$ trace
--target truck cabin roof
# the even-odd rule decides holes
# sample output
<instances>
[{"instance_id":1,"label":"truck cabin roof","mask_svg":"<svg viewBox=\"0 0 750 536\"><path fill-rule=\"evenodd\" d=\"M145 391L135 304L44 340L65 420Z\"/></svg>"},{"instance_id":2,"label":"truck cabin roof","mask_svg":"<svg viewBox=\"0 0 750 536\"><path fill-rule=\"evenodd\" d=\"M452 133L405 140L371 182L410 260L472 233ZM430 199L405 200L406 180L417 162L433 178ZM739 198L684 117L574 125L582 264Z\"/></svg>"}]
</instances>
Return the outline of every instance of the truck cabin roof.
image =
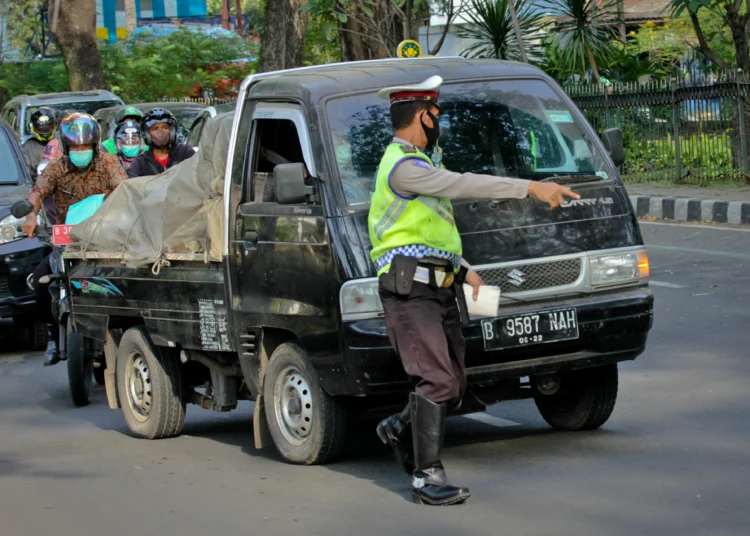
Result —
<instances>
[{"instance_id":1,"label":"truck cabin roof","mask_svg":"<svg viewBox=\"0 0 750 536\"><path fill-rule=\"evenodd\" d=\"M332 64L261 74L253 77L254 81L248 92L248 98L295 100L303 102L306 107L316 107L322 98L392 86L419 83L433 75L440 75L446 84L455 81L489 78L514 77L530 77L551 79L539 69L523 63L493 60L476 60L450 57L446 58L395 59Z\"/></svg>"}]
</instances>

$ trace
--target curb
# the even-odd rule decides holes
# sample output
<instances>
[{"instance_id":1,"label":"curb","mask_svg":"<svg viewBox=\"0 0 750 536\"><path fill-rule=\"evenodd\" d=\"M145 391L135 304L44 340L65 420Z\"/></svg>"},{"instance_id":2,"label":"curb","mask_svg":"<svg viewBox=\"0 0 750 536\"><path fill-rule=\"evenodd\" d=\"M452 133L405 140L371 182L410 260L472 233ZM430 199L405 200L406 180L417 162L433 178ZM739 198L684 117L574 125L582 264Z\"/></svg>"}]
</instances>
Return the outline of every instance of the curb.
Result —
<instances>
[{"instance_id":1,"label":"curb","mask_svg":"<svg viewBox=\"0 0 750 536\"><path fill-rule=\"evenodd\" d=\"M726 201L706 199L661 197L653 196L632 195L629 196L637 217L650 216L659 219L663 219L683 221L700 221L718 223L743 224L750 225L750 201Z\"/></svg>"}]
</instances>

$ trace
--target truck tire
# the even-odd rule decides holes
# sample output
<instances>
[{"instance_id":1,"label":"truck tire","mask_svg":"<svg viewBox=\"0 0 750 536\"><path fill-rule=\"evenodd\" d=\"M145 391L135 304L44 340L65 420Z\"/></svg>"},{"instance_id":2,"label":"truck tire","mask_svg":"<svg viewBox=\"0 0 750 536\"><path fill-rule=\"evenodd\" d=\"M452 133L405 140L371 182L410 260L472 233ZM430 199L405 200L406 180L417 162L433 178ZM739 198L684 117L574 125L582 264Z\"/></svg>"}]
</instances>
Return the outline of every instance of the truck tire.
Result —
<instances>
[{"instance_id":1,"label":"truck tire","mask_svg":"<svg viewBox=\"0 0 750 536\"><path fill-rule=\"evenodd\" d=\"M289 463L309 465L329 463L341 455L345 441L347 420L345 409L340 402L326 393L321 387L316 374L301 348L294 344L286 343L281 345L273 352L264 380L263 388L266 416L272 438L281 457Z\"/></svg>"},{"instance_id":2,"label":"truck tire","mask_svg":"<svg viewBox=\"0 0 750 536\"><path fill-rule=\"evenodd\" d=\"M70 393L75 406L80 407L88 405L93 386L93 364L87 343L84 336L72 330L69 325L66 340L66 347L67 369Z\"/></svg>"},{"instance_id":3,"label":"truck tire","mask_svg":"<svg viewBox=\"0 0 750 536\"><path fill-rule=\"evenodd\" d=\"M135 436L147 439L159 439L177 436L182 432L185 416L185 404L183 399L181 374L178 355L169 349L157 347L152 343L145 327L137 326L127 330L122 337L117 354L116 373L117 390L124 417L130 430Z\"/></svg>"},{"instance_id":4,"label":"truck tire","mask_svg":"<svg viewBox=\"0 0 750 536\"><path fill-rule=\"evenodd\" d=\"M553 395L536 394L535 399L536 405L545 421L553 428L570 431L589 430L595 429L603 425L610 417L614 408L618 392L618 373L617 364L613 364L569 372L561 376L560 391Z\"/></svg>"}]
</instances>

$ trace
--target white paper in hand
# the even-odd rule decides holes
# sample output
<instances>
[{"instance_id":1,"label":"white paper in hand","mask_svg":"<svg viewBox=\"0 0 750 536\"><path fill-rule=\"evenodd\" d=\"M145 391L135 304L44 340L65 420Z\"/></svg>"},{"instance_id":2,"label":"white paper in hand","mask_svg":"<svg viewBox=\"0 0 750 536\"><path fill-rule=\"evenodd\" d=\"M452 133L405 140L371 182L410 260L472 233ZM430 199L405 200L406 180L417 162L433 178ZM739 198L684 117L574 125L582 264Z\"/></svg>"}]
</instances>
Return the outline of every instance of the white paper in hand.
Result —
<instances>
[{"instance_id":1,"label":"white paper in hand","mask_svg":"<svg viewBox=\"0 0 750 536\"><path fill-rule=\"evenodd\" d=\"M479 294L476 301L473 300L473 288L465 283L463 286L467 305L467 310L470 316L475 317L496 317L498 313L500 294L500 288L496 286L482 285L479 289Z\"/></svg>"}]
</instances>

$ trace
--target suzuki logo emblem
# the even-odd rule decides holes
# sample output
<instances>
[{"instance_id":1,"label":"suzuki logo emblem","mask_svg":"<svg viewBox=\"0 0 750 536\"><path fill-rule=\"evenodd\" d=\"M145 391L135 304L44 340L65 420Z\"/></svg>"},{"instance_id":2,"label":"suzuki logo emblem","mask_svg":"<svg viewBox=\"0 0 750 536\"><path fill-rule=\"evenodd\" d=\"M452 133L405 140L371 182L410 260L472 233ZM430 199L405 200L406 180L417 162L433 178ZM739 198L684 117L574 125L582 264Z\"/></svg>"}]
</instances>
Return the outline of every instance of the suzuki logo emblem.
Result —
<instances>
[{"instance_id":1,"label":"suzuki logo emblem","mask_svg":"<svg viewBox=\"0 0 750 536\"><path fill-rule=\"evenodd\" d=\"M507 273L508 280L513 286L519 287L526 282L525 274L517 268L515 268Z\"/></svg>"}]
</instances>

